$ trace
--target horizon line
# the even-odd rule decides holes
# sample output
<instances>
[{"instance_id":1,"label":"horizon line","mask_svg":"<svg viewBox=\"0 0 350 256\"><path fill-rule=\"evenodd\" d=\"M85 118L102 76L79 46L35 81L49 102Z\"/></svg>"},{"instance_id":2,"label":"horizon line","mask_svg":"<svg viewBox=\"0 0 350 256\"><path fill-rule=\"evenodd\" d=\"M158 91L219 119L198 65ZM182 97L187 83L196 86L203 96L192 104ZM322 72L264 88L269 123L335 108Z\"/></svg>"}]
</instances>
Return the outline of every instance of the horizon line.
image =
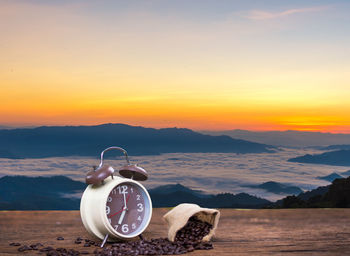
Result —
<instances>
[{"instance_id":1,"label":"horizon line","mask_svg":"<svg viewBox=\"0 0 350 256\"><path fill-rule=\"evenodd\" d=\"M135 124L121 123L117 123L107 122L109 123L86 124L53 124L55 125L49 124L28 125L22 124L24 125L20 125L0 124L0 130L26 129L32 129L40 127L65 127L72 126L70 127L87 126L97 126L110 124L115 125L125 125L134 127L138 127L158 129L178 128L179 129L187 129L198 132L217 132L240 131L244 131L261 133L268 132L297 132L316 133L340 135L350 135L350 132L336 132L316 130L300 130L294 129L296 130L290 129L283 130L273 129L269 130L249 129L234 128L228 129L194 129L186 127L176 126L171 126L155 127Z\"/></svg>"}]
</instances>

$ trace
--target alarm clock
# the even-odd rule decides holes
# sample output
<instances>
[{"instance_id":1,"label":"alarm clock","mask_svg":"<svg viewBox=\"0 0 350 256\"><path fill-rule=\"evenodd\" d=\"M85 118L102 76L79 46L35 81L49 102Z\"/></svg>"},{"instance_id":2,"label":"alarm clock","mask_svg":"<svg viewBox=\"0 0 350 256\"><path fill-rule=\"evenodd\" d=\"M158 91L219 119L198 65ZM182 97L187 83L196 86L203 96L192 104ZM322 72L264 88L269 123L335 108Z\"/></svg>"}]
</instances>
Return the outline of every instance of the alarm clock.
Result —
<instances>
[{"instance_id":1,"label":"alarm clock","mask_svg":"<svg viewBox=\"0 0 350 256\"><path fill-rule=\"evenodd\" d=\"M152 214L152 203L149 194L143 185L137 182L147 180L148 176L146 171L141 167L135 164L130 164L127 152L122 148L113 146L102 151L101 156L101 160L99 166L92 171L88 172L86 176L86 183L89 184L82 195L80 207L80 213L83 224L87 231L92 235L102 240L101 248L107 241L122 240L127 240L139 236L142 238L141 233L148 227ZM120 169L119 173L122 177L115 175L115 170L111 166L103 164L103 156L105 152L113 149L120 150L125 154L127 164Z\"/></svg>"}]
</instances>

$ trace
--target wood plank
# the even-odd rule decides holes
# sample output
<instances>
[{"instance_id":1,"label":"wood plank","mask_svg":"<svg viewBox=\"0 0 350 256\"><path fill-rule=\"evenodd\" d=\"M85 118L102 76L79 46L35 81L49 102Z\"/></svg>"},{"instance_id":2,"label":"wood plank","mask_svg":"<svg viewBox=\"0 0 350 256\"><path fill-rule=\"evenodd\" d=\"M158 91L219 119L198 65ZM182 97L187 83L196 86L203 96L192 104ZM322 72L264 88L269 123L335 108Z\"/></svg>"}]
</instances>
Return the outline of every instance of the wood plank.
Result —
<instances>
[{"instance_id":1,"label":"wood plank","mask_svg":"<svg viewBox=\"0 0 350 256\"><path fill-rule=\"evenodd\" d=\"M194 256L199 255L290 255L343 255L350 251L350 209L293 209L271 210L250 210L222 209L217 235L213 241L215 249L207 251L196 251L189 254ZM1 211L0 216L0 255L37 255L37 252L18 253L17 247L9 246L10 242L18 242L29 245L34 243L41 242L46 246L71 248L81 251L87 251L92 253L95 248L84 248L82 244L78 245L74 244L75 237L80 237L92 239L87 233L82 225L78 211ZM144 235L148 238L154 238L165 237L167 233L166 227L161 218L169 209L155 209L151 223ZM62 236L66 239L62 241L55 240L58 236Z\"/></svg>"}]
</instances>

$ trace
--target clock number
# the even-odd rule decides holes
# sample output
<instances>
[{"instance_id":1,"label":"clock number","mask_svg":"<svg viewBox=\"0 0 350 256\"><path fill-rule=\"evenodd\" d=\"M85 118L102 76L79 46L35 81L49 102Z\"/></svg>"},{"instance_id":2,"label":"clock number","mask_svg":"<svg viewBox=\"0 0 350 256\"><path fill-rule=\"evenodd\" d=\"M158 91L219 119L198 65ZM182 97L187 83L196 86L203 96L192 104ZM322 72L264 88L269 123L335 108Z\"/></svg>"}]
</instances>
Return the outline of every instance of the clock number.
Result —
<instances>
[{"instance_id":1,"label":"clock number","mask_svg":"<svg viewBox=\"0 0 350 256\"><path fill-rule=\"evenodd\" d=\"M113 189L112 192L112 194L116 194L117 193L116 189Z\"/></svg>"},{"instance_id":2,"label":"clock number","mask_svg":"<svg viewBox=\"0 0 350 256\"><path fill-rule=\"evenodd\" d=\"M122 231L123 233L127 233L129 231L128 224L124 224L123 226L122 224Z\"/></svg>"},{"instance_id":3,"label":"clock number","mask_svg":"<svg viewBox=\"0 0 350 256\"><path fill-rule=\"evenodd\" d=\"M137 220L140 221L142 221L141 216L138 216Z\"/></svg>"},{"instance_id":4,"label":"clock number","mask_svg":"<svg viewBox=\"0 0 350 256\"><path fill-rule=\"evenodd\" d=\"M136 224L134 223L132 223L132 229L136 229Z\"/></svg>"},{"instance_id":5,"label":"clock number","mask_svg":"<svg viewBox=\"0 0 350 256\"><path fill-rule=\"evenodd\" d=\"M116 230L117 230L119 225L115 225L114 228Z\"/></svg>"},{"instance_id":6,"label":"clock number","mask_svg":"<svg viewBox=\"0 0 350 256\"><path fill-rule=\"evenodd\" d=\"M112 197L109 196L107 200L108 202L112 202Z\"/></svg>"},{"instance_id":7,"label":"clock number","mask_svg":"<svg viewBox=\"0 0 350 256\"><path fill-rule=\"evenodd\" d=\"M140 200L141 196L140 195L136 195L137 200Z\"/></svg>"},{"instance_id":8,"label":"clock number","mask_svg":"<svg viewBox=\"0 0 350 256\"><path fill-rule=\"evenodd\" d=\"M142 212L144 210L143 205L142 203L138 203L137 205L138 207L137 211L140 212Z\"/></svg>"},{"instance_id":9,"label":"clock number","mask_svg":"<svg viewBox=\"0 0 350 256\"><path fill-rule=\"evenodd\" d=\"M131 186L130 191L131 189L131 193L133 193L133 188Z\"/></svg>"},{"instance_id":10,"label":"clock number","mask_svg":"<svg viewBox=\"0 0 350 256\"><path fill-rule=\"evenodd\" d=\"M106 206L106 214L108 215L110 212L110 207L108 206Z\"/></svg>"},{"instance_id":11,"label":"clock number","mask_svg":"<svg viewBox=\"0 0 350 256\"><path fill-rule=\"evenodd\" d=\"M127 194L128 192L127 193L128 186L126 185L122 185L124 186L119 186L117 187L119 191L119 194Z\"/></svg>"}]
</instances>

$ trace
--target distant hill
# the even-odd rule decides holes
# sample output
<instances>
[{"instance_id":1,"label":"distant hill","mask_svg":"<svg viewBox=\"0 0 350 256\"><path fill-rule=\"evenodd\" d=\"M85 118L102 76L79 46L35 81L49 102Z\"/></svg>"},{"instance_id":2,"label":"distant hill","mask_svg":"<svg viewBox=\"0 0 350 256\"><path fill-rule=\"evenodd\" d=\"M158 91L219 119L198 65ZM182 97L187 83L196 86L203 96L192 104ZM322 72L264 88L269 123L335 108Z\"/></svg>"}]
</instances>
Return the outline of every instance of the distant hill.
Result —
<instances>
[{"instance_id":1,"label":"distant hill","mask_svg":"<svg viewBox=\"0 0 350 256\"><path fill-rule=\"evenodd\" d=\"M251 153L273 152L272 146L232 138L228 136L213 136L201 134L188 129L171 128L161 129L146 128L121 124L105 124L94 126L58 126L17 129L0 130L0 157L13 158L35 158L52 157L75 156L98 156L102 150L112 145L124 147L132 155L142 155L183 152L187 153L194 152Z\"/></svg>"},{"instance_id":2,"label":"distant hill","mask_svg":"<svg viewBox=\"0 0 350 256\"><path fill-rule=\"evenodd\" d=\"M321 196L327 193L329 189L330 185L326 186L321 186L317 188L310 191L307 191L299 194L297 197L301 199L306 201L312 198L314 198L318 196Z\"/></svg>"},{"instance_id":3,"label":"distant hill","mask_svg":"<svg viewBox=\"0 0 350 256\"><path fill-rule=\"evenodd\" d=\"M271 203L271 202L265 199L259 198L245 193L233 194L229 193L225 193L214 195L210 195L207 197L200 197L192 194L188 192L181 191L177 192L173 192L165 195L160 193L150 193L153 203L154 207L173 207L181 203L194 203L199 205L203 207L216 208L243 208L252 209L261 208Z\"/></svg>"},{"instance_id":4,"label":"distant hill","mask_svg":"<svg viewBox=\"0 0 350 256\"><path fill-rule=\"evenodd\" d=\"M68 196L78 193L82 193L87 184L77 181L75 181L63 176L43 177L5 176L0 179L0 210L79 210L80 204L80 198ZM161 186L150 190L149 191L152 199L153 207L171 207L181 203L196 203L203 207L222 208L260 208L271 203L270 201L253 196L244 193L236 194L225 193L216 195L206 194L200 191L192 190L179 184Z\"/></svg>"},{"instance_id":5,"label":"distant hill","mask_svg":"<svg viewBox=\"0 0 350 256\"><path fill-rule=\"evenodd\" d=\"M222 131L199 131L202 133L212 135L227 135L238 139L249 140L265 144L277 146L292 147L298 147L321 146L326 146L336 144L341 144L348 143L350 146L350 134L338 134L315 132L293 131L292 130L286 131L274 131L258 132L243 130L226 130Z\"/></svg>"},{"instance_id":6,"label":"distant hill","mask_svg":"<svg viewBox=\"0 0 350 256\"><path fill-rule=\"evenodd\" d=\"M340 174L347 177L348 176L350 176L350 170L342 172Z\"/></svg>"},{"instance_id":7,"label":"distant hill","mask_svg":"<svg viewBox=\"0 0 350 256\"><path fill-rule=\"evenodd\" d=\"M350 177L346 178L342 178L334 180L331 185L324 187L320 187L312 191L303 193L297 196L288 196L283 199L276 202L267 208L350 208Z\"/></svg>"},{"instance_id":8,"label":"distant hill","mask_svg":"<svg viewBox=\"0 0 350 256\"><path fill-rule=\"evenodd\" d=\"M339 151L324 152L326 153L312 155L308 154L303 156L301 156L294 158L289 159L288 161L293 162L305 163L322 164L330 165L343 166L350 166L350 150L337 150Z\"/></svg>"},{"instance_id":9,"label":"distant hill","mask_svg":"<svg viewBox=\"0 0 350 256\"><path fill-rule=\"evenodd\" d=\"M75 181L63 176L41 177L11 176L5 176L0 179L0 210L64 210L79 209L80 203L80 199L68 198L64 198L65 194L72 194L83 191L86 186L83 182Z\"/></svg>"},{"instance_id":10,"label":"distant hill","mask_svg":"<svg viewBox=\"0 0 350 256\"><path fill-rule=\"evenodd\" d=\"M340 178L344 178L342 176L334 172L330 174L325 176L320 176L316 178L324 180L331 182L332 182L336 179Z\"/></svg>"},{"instance_id":11,"label":"distant hill","mask_svg":"<svg viewBox=\"0 0 350 256\"><path fill-rule=\"evenodd\" d=\"M14 127L8 126L0 125L0 130L3 129L11 129Z\"/></svg>"},{"instance_id":12,"label":"distant hill","mask_svg":"<svg viewBox=\"0 0 350 256\"><path fill-rule=\"evenodd\" d=\"M303 192L299 187L293 186L272 181L268 181L270 182L266 182L259 185L250 185L249 187L255 188L259 188L265 190L265 191L277 194L284 194L295 195L299 194Z\"/></svg>"},{"instance_id":13,"label":"distant hill","mask_svg":"<svg viewBox=\"0 0 350 256\"><path fill-rule=\"evenodd\" d=\"M282 207L289 208L294 208L290 206L294 204L294 203L306 206L306 205L310 205L314 200L316 198L320 198L318 197L322 196L328 192L330 185L326 186L322 186L317 188L310 191L303 192L296 196L297 195L290 195L273 203L266 208L284 208Z\"/></svg>"},{"instance_id":14,"label":"distant hill","mask_svg":"<svg viewBox=\"0 0 350 256\"><path fill-rule=\"evenodd\" d=\"M350 150L350 143L349 145L345 144L340 144L342 145L330 145L326 147L322 147L319 149L327 151L342 150Z\"/></svg>"},{"instance_id":15,"label":"distant hill","mask_svg":"<svg viewBox=\"0 0 350 256\"><path fill-rule=\"evenodd\" d=\"M221 208L260 208L270 203L268 200L260 198L244 193L235 194L227 193L223 193L215 195L206 194L201 191L192 190L179 184L170 184L151 189L149 190L153 203L154 207L172 207L177 205L181 203L195 203L201 205L202 207Z\"/></svg>"}]
</instances>

